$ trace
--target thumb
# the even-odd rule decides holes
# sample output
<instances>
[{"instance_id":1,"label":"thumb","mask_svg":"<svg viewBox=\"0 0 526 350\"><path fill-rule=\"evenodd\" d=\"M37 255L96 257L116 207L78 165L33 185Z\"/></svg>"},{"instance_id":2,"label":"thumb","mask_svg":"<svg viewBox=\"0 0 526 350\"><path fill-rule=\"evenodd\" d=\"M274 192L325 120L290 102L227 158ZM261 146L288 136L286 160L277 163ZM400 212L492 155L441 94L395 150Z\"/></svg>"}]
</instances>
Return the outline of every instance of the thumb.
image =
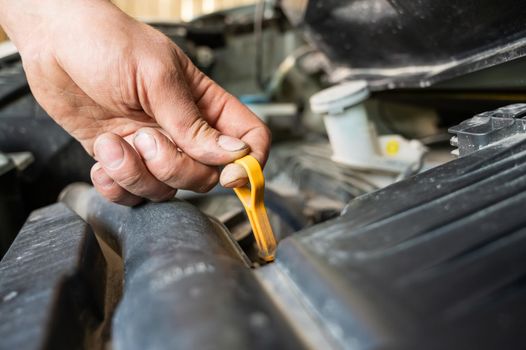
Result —
<instances>
[{"instance_id":1,"label":"thumb","mask_svg":"<svg viewBox=\"0 0 526 350\"><path fill-rule=\"evenodd\" d=\"M249 153L250 149L248 145L240 139L221 133L206 122L202 117L199 109L194 101L192 94L182 74L173 71L168 74L163 74L157 81L152 83L148 92L148 99L152 113L157 122L169 135L178 147L192 158L204 164L216 166L227 164Z\"/></svg>"}]
</instances>

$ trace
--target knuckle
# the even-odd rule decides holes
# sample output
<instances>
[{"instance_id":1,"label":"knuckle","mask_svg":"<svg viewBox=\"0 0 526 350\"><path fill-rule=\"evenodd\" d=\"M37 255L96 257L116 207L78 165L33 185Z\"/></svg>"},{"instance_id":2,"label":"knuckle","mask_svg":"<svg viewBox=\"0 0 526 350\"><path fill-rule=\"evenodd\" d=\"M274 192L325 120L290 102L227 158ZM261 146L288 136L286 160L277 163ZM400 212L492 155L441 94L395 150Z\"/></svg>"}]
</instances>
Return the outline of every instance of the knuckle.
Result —
<instances>
[{"instance_id":1,"label":"knuckle","mask_svg":"<svg viewBox=\"0 0 526 350\"><path fill-rule=\"evenodd\" d=\"M172 40L166 35L161 32L157 31L154 31L155 35L152 36L152 41L160 48L164 50L170 50L167 52L169 52L175 48L176 46Z\"/></svg>"},{"instance_id":2,"label":"knuckle","mask_svg":"<svg viewBox=\"0 0 526 350\"><path fill-rule=\"evenodd\" d=\"M271 143L270 142L272 138L272 134L269 127L265 124L263 124L262 127L262 136L267 143Z\"/></svg>"},{"instance_id":3,"label":"knuckle","mask_svg":"<svg viewBox=\"0 0 526 350\"><path fill-rule=\"evenodd\" d=\"M170 164L163 164L159 167L155 173L155 177L160 181L164 183L168 183L168 182L172 183L177 182L178 178L177 173L177 167L174 160L168 163Z\"/></svg>"},{"instance_id":4,"label":"knuckle","mask_svg":"<svg viewBox=\"0 0 526 350\"><path fill-rule=\"evenodd\" d=\"M207 122L204 120L200 118L195 118L191 123L188 128L190 137L193 140L197 140L201 137L208 134L211 130L211 129Z\"/></svg>"},{"instance_id":5,"label":"knuckle","mask_svg":"<svg viewBox=\"0 0 526 350\"><path fill-rule=\"evenodd\" d=\"M121 175L117 177L116 181L122 186L126 187L127 188L136 188L140 186L143 179L143 175L141 173L138 169L133 169L133 171L129 171L124 173L121 173Z\"/></svg>"},{"instance_id":6,"label":"knuckle","mask_svg":"<svg viewBox=\"0 0 526 350\"><path fill-rule=\"evenodd\" d=\"M199 193L204 193L208 192L214 188L217 184L219 180L219 173L218 171L214 171L207 179L207 181L196 188L198 189L194 190Z\"/></svg>"}]
</instances>

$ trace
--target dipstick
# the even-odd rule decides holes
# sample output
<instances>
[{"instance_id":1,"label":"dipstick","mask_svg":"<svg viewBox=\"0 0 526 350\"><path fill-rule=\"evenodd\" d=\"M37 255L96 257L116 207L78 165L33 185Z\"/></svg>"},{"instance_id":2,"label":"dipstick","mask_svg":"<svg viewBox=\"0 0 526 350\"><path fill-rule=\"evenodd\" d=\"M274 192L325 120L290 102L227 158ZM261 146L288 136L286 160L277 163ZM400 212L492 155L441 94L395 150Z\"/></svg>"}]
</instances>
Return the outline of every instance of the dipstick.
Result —
<instances>
[{"instance_id":1,"label":"dipstick","mask_svg":"<svg viewBox=\"0 0 526 350\"><path fill-rule=\"evenodd\" d=\"M249 155L235 161L235 163L241 165L246 171L248 175L250 186L235 188L234 190L244 207L248 216L255 238L259 251L259 255L266 261L273 261L277 243L270 224L264 202L264 178L261 167L257 160L253 157Z\"/></svg>"}]
</instances>

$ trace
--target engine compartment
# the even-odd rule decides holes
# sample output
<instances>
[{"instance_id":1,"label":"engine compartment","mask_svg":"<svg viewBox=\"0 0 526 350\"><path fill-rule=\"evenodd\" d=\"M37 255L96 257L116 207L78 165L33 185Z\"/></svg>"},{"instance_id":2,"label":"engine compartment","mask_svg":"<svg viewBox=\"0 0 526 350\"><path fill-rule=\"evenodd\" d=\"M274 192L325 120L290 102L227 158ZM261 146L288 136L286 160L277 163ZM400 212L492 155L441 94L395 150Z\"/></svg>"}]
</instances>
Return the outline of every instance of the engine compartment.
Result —
<instances>
[{"instance_id":1,"label":"engine compartment","mask_svg":"<svg viewBox=\"0 0 526 350\"><path fill-rule=\"evenodd\" d=\"M267 264L258 258L251 227L234 192L218 186L205 195L181 190L172 201L129 208L107 202L88 185L92 160L77 142L50 119L31 95L18 54L0 57L0 340L5 348L85 348L108 349L193 348L366 349L521 348L524 341L525 270L524 255L526 240L523 218L526 159L524 126L525 104L511 104L525 99L524 90L502 86L480 88L496 70L517 70L516 61L459 76L429 88L383 89L369 81L365 99L349 103L349 89L332 104L346 101L343 107L320 113L312 103L312 96L345 81L335 81L334 62L339 62L301 35L278 8L254 6L208 15L185 24L152 23L186 51L197 66L241 100L269 125L274 136L271 154L265 169L266 184L265 201L279 244L275 263ZM372 144L367 162L358 167L337 159L333 133L327 134L327 116L346 113L358 105L367 130L355 135ZM239 65L241 61L253 60L254 64ZM351 130L340 128L348 136Z\"/></svg>"}]
</instances>

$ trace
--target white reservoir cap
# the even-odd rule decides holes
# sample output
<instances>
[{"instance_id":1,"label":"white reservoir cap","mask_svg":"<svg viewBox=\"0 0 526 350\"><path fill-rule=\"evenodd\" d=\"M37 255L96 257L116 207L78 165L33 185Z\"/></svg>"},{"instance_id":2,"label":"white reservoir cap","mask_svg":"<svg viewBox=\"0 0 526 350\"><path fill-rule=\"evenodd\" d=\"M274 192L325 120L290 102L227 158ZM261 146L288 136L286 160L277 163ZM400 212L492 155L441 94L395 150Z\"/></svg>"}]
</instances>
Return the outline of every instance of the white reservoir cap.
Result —
<instances>
[{"instance_id":1,"label":"white reservoir cap","mask_svg":"<svg viewBox=\"0 0 526 350\"><path fill-rule=\"evenodd\" d=\"M367 99L369 96L369 92L367 82L362 80L343 83L323 90L313 95L310 99L310 105L313 112L321 114L332 113L340 113L345 109L360 103Z\"/></svg>"}]
</instances>

